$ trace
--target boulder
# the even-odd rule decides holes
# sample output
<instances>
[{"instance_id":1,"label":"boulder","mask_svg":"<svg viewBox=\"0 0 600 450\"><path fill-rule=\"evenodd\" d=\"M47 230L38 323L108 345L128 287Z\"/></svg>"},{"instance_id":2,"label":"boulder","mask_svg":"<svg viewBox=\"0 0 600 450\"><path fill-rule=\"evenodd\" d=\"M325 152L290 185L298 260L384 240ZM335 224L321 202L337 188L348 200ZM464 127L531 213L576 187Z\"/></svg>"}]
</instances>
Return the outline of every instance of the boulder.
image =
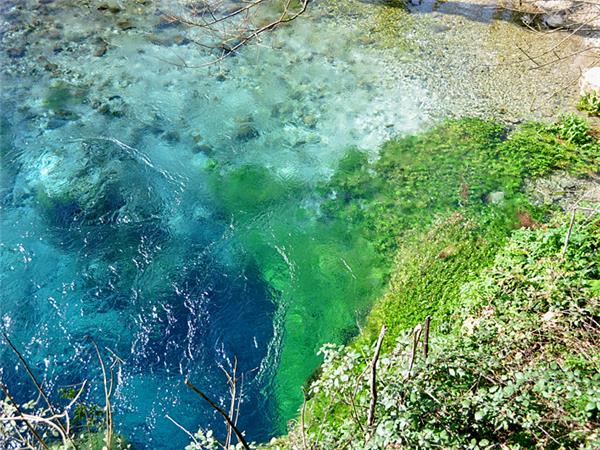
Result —
<instances>
[{"instance_id":1,"label":"boulder","mask_svg":"<svg viewBox=\"0 0 600 450\"><path fill-rule=\"evenodd\" d=\"M497 204L502 202L503 201L505 196L504 192L500 191L495 191L497 192L492 192L488 195L487 199L489 203L493 204Z\"/></svg>"},{"instance_id":2,"label":"boulder","mask_svg":"<svg viewBox=\"0 0 600 450\"><path fill-rule=\"evenodd\" d=\"M600 96L600 67L594 67L586 70L583 74L580 79L580 92L582 96L589 93L594 93L598 96Z\"/></svg>"}]
</instances>

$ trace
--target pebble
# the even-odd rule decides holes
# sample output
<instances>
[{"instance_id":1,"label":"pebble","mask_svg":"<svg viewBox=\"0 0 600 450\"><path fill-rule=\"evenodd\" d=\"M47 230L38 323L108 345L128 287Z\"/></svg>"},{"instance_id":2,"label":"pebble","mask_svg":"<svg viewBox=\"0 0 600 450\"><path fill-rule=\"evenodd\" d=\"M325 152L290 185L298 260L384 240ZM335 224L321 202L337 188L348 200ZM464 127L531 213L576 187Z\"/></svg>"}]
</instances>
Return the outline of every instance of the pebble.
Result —
<instances>
[{"instance_id":1,"label":"pebble","mask_svg":"<svg viewBox=\"0 0 600 450\"><path fill-rule=\"evenodd\" d=\"M121 7L117 5L105 3L101 4L96 8L100 11L107 11L111 13L116 14L122 11Z\"/></svg>"},{"instance_id":2,"label":"pebble","mask_svg":"<svg viewBox=\"0 0 600 450\"><path fill-rule=\"evenodd\" d=\"M125 18L126 19L121 19L118 21L117 22L117 26L123 31L131 29L135 27L129 19Z\"/></svg>"},{"instance_id":3,"label":"pebble","mask_svg":"<svg viewBox=\"0 0 600 450\"><path fill-rule=\"evenodd\" d=\"M100 57L104 56L107 51L108 47L106 43L103 43L99 45L94 54L96 57Z\"/></svg>"},{"instance_id":4,"label":"pebble","mask_svg":"<svg viewBox=\"0 0 600 450\"><path fill-rule=\"evenodd\" d=\"M6 50L7 55L12 58L21 58L25 55L26 51L24 47L11 47Z\"/></svg>"}]
</instances>

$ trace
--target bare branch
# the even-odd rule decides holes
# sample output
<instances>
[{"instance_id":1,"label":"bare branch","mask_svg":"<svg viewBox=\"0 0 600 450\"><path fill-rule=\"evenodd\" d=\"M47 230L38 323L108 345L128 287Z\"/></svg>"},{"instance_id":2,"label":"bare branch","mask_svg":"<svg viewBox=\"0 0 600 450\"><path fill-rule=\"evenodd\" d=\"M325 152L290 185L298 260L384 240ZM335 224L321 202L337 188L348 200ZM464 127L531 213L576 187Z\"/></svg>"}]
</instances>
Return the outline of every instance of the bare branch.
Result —
<instances>
[{"instance_id":1,"label":"bare branch","mask_svg":"<svg viewBox=\"0 0 600 450\"><path fill-rule=\"evenodd\" d=\"M224 418L227 423L233 430L237 437L239 441L246 450L250 450L250 448L242 433L235 424L226 412L212 400L196 387L187 379L184 384L204 400L216 411Z\"/></svg>"},{"instance_id":2,"label":"bare branch","mask_svg":"<svg viewBox=\"0 0 600 450\"><path fill-rule=\"evenodd\" d=\"M48 446L43 439L37 432L33 426L31 425L30 421L26 419L18 404L10 394L7 387L4 384L0 383L0 387L1 387L4 393L6 398L14 405L16 410L20 416L23 420L26 426L29 430L42 446L44 449L49 450Z\"/></svg>"},{"instance_id":3,"label":"bare branch","mask_svg":"<svg viewBox=\"0 0 600 450\"><path fill-rule=\"evenodd\" d=\"M369 406L367 423L369 427L372 427L374 422L375 416L375 410L377 399L377 382L376 377L377 365L383 341L386 332L386 328L384 324L381 329L377 342L373 359L370 366L371 372L370 383L371 397L370 406Z\"/></svg>"},{"instance_id":4,"label":"bare branch","mask_svg":"<svg viewBox=\"0 0 600 450\"><path fill-rule=\"evenodd\" d=\"M423 332L424 336L423 349L423 353L424 359L427 359L429 350L429 337L431 317L432 316L428 315L425 320L424 325L424 330Z\"/></svg>"}]
</instances>

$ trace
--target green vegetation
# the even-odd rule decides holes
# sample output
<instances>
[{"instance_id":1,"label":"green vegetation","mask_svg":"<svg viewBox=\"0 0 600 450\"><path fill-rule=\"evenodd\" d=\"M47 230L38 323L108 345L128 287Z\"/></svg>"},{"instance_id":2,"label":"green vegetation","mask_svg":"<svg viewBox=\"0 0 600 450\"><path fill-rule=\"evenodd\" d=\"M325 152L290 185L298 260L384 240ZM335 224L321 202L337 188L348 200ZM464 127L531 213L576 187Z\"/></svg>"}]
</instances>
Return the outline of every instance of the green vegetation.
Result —
<instances>
[{"instance_id":1,"label":"green vegetation","mask_svg":"<svg viewBox=\"0 0 600 450\"><path fill-rule=\"evenodd\" d=\"M589 92L582 96L581 97L577 105L577 107L580 111L588 113L588 115L593 116L600 116L600 97L594 92Z\"/></svg>"},{"instance_id":2,"label":"green vegetation","mask_svg":"<svg viewBox=\"0 0 600 450\"><path fill-rule=\"evenodd\" d=\"M600 165L600 152L598 144L590 134L586 122L575 116L568 115L556 124L525 123L509 133L500 125L476 119L449 120L428 132L387 142L380 151L380 158L374 163L369 162L365 153L353 148L341 163L338 171L323 191L332 198L322 207L328 217L337 219L365 236L383 254L396 259L388 293L374 306L360 340L370 341L375 338L382 324L386 324L395 335L423 320L427 314L436 314L447 319L458 305L461 285L489 264L511 230L520 226L531 226L543 218L544 209L532 207L522 189L526 176L539 177L557 169L568 169L577 174L583 174ZM433 225L431 232L423 232Z\"/></svg>"},{"instance_id":3,"label":"green vegetation","mask_svg":"<svg viewBox=\"0 0 600 450\"><path fill-rule=\"evenodd\" d=\"M385 285L385 275L381 258L366 239L338 221L317 221L314 207L301 205L299 199L308 197L310 188L293 179L284 179L265 168L251 165L234 168L222 173L212 170L212 184L217 206L233 225L249 265L257 266L279 304L275 327L283 330L278 365L273 387L277 400L278 411L274 412L280 419L280 430L284 432L287 421L295 415L302 400L301 386L322 361L316 352L324 342L347 342L358 333L356 322L365 318L371 304L382 292Z\"/></svg>"},{"instance_id":4,"label":"green vegetation","mask_svg":"<svg viewBox=\"0 0 600 450\"><path fill-rule=\"evenodd\" d=\"M234 168L215 166L208 170L215 203L237 233L243 258L258 268L280 304L275 326L282 329L278 367L273 385L281 426L302 405L304 381L309 397L303 416L305 430L297 423L288 436L268 445L273 448L315 448L498 448L593 448L600 439L597 434L600 408L600 356L594 339L598 332L600 217L578 214L565 256L561 255L570 218L550 205L532 205L524 191L525 181L562 169L582 177L600 168L600 146L584 119L568 114L555 124L525 123L510 131L496 123L475 119L449 120L424 133L391 140L382 146L378 159L370 161L366 152L351 148L331 180L319 188L320 197L315 198L312 188L253 164ZM73 425L82 429L81 448L94 448L106 422L97 407L81 402L73 410ZM378 370L379 393L373 426L367 427L367 412L371 396L367 370L373 356L372 343L384 325L387 329ZM429 358L413 344L412 330L428 316L433 316ZM219 445L214 434L199 429L190 448L215 448ZM6 401L0 405L13 415L15 406ZM73 398L75 390L64 392L65 400ZM323 351L324 363L316 351L328 342Z\"/></svg>"},{"instance_id":5,"label":"green vegetation","mask_svg":"<svg viewBox=\"0 0 600 450\"><path fill-rule=\"evenodd\" d=\"M597 338L600 331L597 319L600 305L599 284L600 216L578 214L564 259L561 254L569 223L568 215L558 214L547 226L516 230L496 257L493 265L461 288L461 307L457 309L458 324L450 334L436 333L431 341L429 356L425 359L419 346L412 374L407 373L413 347L410 333L385 336L392 348L381 355L378 374L379 392L374 426L368 431L366 413L371 397L365 369L372 359L373 349L366 345L326 346L321 376L312 385L305 414L306 432L304 437L297 426L286 442L279 442L280 447L300 447L303 438L321 448L485 448L597 448L600 405L600 355Z\"/></svg>"},{"instance_id":6,"label":"green vegetation","mask_svg":"<svg viewBox=\"0 0 600 450\"><path fill-rule=\"evenodd\" d=\"M511 212L523 207L526 198L520 192L526 177L537 177L558 169L568 169L580 175L600 165L600 146L588 133L586 122L574 116L565 116L558 124L549 126L537 123L525 123L507 135L502 125L477 119L450 120L425 133L389 141L380 149L380 158L371 164L359 150L351 149L331 182L325 189L334 199L324 205L324 210L332 217L338 217L361 229L383 254L394 254L402 241L404 232L411 229L425 229L437 215L461 210L477 217L490 214L498 216L497 209L502 209L510 223ZM494 201L500 204L500 208L493 206ZM516 225L516 214L511 221ZM494 193L501 193L498 200Z\"/></svg>"},{"instance_id":7,"label":"green vegetation","mask_svg":"<svg viewBox=\"0 0 600 450\"><path fill-rule=\"evenodd\" d=\"M306 414L307 440L321 448L382 448L389 444L396 448L492 448L501 442L513 448L590 446L596 436L590 431L597 418L596 409L598 348L588 346L596 329L592 320L597 311L598 271L598 223L592 219L574 233L565 260L557 259L569 220L561 215L548 231L542 224L555 213L548 207L532 207L522 189L526 177L541 177L559 168L582 176L599 168L600 148L583 119L569 114L552 126L529 122L508 133L496 124L474 119L448 121L430 132L389 142L382 147L379 160L371 164L364 153L352 148L329 185L322 189L332 199L323 206L327 218L343 223L355 233L363 234L383 254L395 257L387 293L376 303L359 338L347 347L325 347L325 363L313 378ZM381 378L384 398L378 402L378 421L367 443L355 436L364 436L369 390L365 369L372 357L369 348L384 324L387 328ZM418 360L415 377L405 382L410 339L409 330L432 314L436 348L427 363ZM302 446L297 427L288 438L274 445L285 448ZM552 318L552 325L540 336L540 316ZM573 356L570 346L589 349L589 357ZM581 329L570 328L572 308L578 319ZM565 370L561 357L576 364ZM548 300L544 303L525 304L535 298ZM554 316L566 319L558 325ZM552 337L555 324L561 330ZM471 324L467 334L462 324Z\"/></svg>"}]
</instances>

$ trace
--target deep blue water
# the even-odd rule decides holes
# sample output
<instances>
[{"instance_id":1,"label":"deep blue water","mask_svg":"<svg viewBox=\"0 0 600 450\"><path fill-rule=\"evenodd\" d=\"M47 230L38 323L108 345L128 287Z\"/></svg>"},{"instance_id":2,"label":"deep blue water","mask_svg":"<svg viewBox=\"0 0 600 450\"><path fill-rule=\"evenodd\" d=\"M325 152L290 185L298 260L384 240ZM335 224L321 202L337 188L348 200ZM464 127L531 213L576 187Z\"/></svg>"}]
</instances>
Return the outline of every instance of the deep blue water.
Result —
<instances>
[{"instance_id":1,"label":"deep blue water","mask_svg":"<svg viewBox=\"0 0 600 450\"><path fill-rule=\"evenodd\" d=\"M3 325L50 393L86 379L92 383L89 400L101 400L100 368L89 337L97 343L107 361L111 360L108 348L123 359L125 364L114 369L118 380L114 400L117 428L138 444L155 448L181 448L188 438L165 419L166 413L193 431L201 424L219 429L220 422L201 400L182 385L186 377L217 399L226 398L226 379L217 364L229 367L237 356L239 373L245 373L241 426L251 432L252 439L265 439L273 433L271 398L266 394L272 365L266 357L274 332L275 301L254 266L238 253L242 251L225 234L229 224L213 219L190 219L188 232L178 236L166 229L163 220L174 190L178 195L177 208L191 208L203 203L190 195L181 183L155 173L144 163L124 157L126 168L122 175L111 180L94 202L101 204L84 212L76 201L42 206L28 196L4 209L2 217L3 298L2 309ZM35 397L35 392L13 354L3 344L1 353L3 382L10 386L14 397L24 400ZM85 147L88 152L109 152L114 163L113 142L99 141ZM139 207L126 213L140 215L135 219L119 216L125 204L129 207L139 201ZM133 193L119 183L134 185Z\"/></svg>"}]
</instances>

